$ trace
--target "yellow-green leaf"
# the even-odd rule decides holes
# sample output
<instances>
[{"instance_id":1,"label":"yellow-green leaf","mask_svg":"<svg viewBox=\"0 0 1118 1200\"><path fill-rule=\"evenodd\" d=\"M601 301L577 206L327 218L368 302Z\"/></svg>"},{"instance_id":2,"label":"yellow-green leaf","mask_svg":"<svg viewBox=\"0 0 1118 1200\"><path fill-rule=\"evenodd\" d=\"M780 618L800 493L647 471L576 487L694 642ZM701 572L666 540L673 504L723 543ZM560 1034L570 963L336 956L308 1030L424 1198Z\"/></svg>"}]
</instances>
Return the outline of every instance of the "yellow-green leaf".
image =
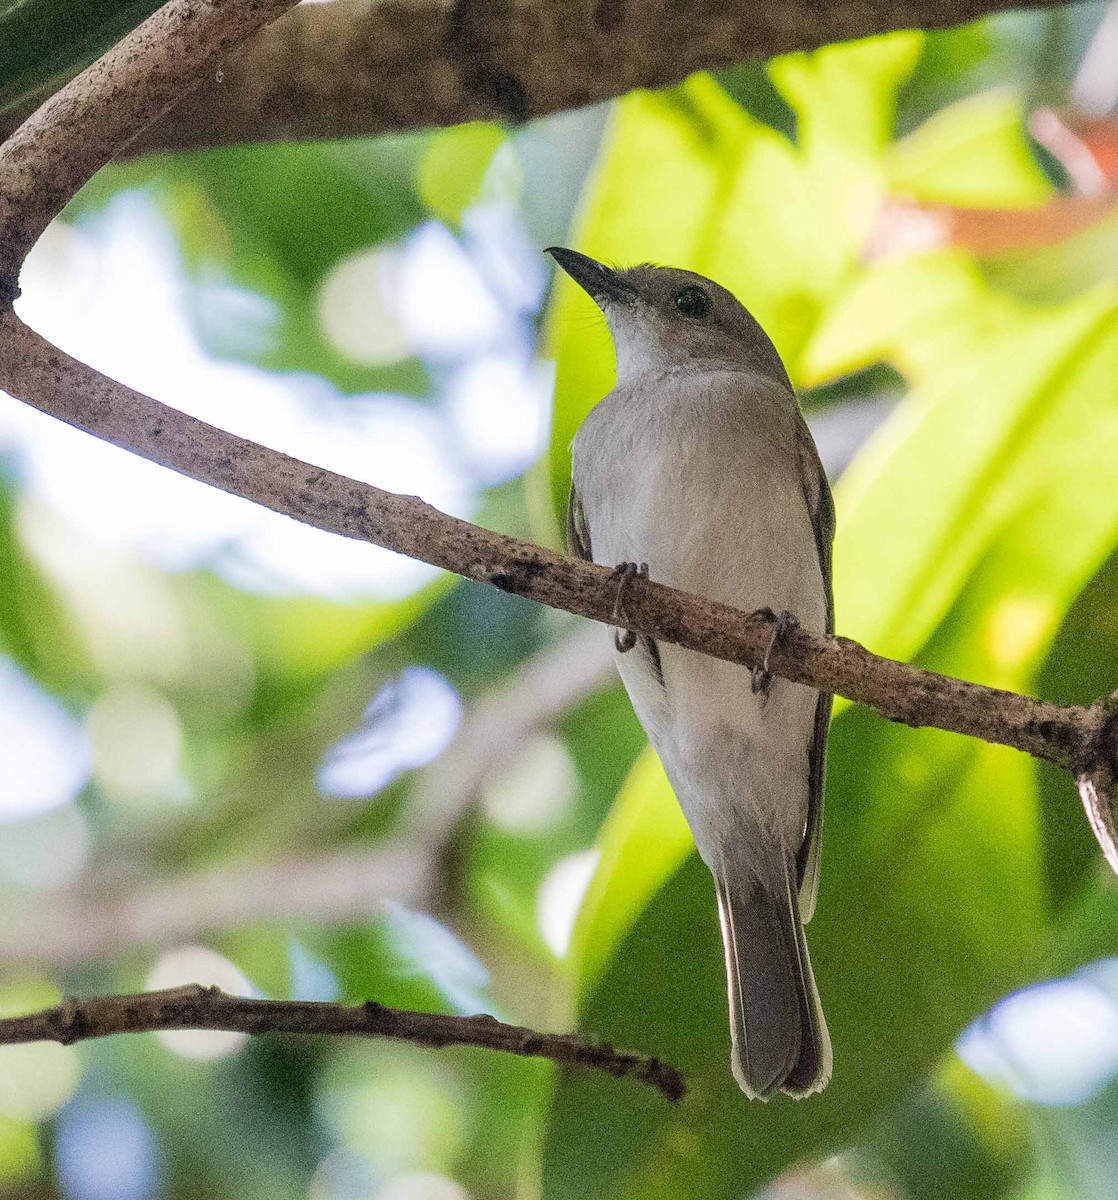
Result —
<instances>
[{"instance_id":1,"label":"yellow-green leaf","mask_svg":"<svg viewBox=\"0 0 1118 1200\"><path fill-rule=\"evenodd\" d=\"M586 993L596 982L616 946L650 899L694 850L691 834L657 756L649 747L636 762L624 784L598 837L599 861L579 912L566 962L579 993Z\"/></svg>"},{"instance_id":2,"label":"yellow-green leaf","mask_svg":"<svg viewBox=\"0 0 1118 1200\"><path fill-rule=\"evenodd\" d=\"M1037 207L1049 201L1054 191L1031 152L1024 135L1024 113L1021 98L1009 89L999 89L964 99L937 112L910 135L893 146L888 161L889 180L894 190L919 200L972 208L1015 209Z\"/></svg>"}]
</instances>

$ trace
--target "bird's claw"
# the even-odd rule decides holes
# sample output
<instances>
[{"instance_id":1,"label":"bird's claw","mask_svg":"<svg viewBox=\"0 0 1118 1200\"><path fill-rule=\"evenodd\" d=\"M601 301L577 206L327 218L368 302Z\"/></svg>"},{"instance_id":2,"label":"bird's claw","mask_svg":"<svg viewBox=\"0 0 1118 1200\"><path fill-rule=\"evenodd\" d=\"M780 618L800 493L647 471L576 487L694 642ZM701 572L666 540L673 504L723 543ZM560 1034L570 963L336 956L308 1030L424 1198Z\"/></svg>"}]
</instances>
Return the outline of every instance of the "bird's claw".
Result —
<instances>
[{"instance_id":1,"label":"bird's claw","mask_svg":"<svg viewBox=\"0 0 1118 1200\"><path fill-rule=\"evenodd\" d=\"M626 617L624 609L624 600L626 591L634 578L648 579L649 575L649 568L647 563L624 562L617 565L614 572L618 577L618 583L612 615L613 624L617 627L614 632L614 643L618 653L626 653L636 645L637 634L626 626Z\"/></svg>"},{"instance_id":2,"label":"bird's claw","mask_svg":"<svg viewBox=\"0 0 1118 1200\"><path fill-rule=\"evenodd\" d=\"M790 611L782 610L778 615L770 609L763 609L759 612L774 624L771 638L760 666L751 670L751 691L761 697L760 703L763 708L768 702L773 685L773 677L769 669L771 653L778 643L789 631L798 626L798 620Z\"/></svg>"}]
</instances>

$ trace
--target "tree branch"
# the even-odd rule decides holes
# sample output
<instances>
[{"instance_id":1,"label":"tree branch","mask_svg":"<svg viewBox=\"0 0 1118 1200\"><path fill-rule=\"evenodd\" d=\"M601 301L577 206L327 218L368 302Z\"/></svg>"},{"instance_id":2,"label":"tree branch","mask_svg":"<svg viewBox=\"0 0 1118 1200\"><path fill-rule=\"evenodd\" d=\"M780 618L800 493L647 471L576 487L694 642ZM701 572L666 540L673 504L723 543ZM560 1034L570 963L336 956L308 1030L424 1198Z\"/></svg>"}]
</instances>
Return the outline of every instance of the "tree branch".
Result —
<instances>
[{"instance_id":1,"label":"tree branch","mask_svg":"<svg viewBox=\"0 0 1118 1200\"><path fill-rule=\"evenodd\" d=\"M390 493L300 461L211 426L104 377L43 340L9 312L0 317L0 386L39 410L158 463L319 528L378 545L543 604L610 624L618 580L610 569L565 556L443 514L418 498ZM889 719L915 727L932 726L1016 748L1097 781L1118 763L1118 732L1104 707L1066 707L952 678L877 656L847 638L818 636L798 627L787 634L770 654L769 665L776 675L871 706ZM771 619L764 613L749 613L649 581L639 581L626 594L627 623L638 632L748 667L759 666L773 636Z\"/></svg>"},{"instance_id":2,"label":"tree branch","mask_svg":"<svg viewBox=\"0 0 1118 1200\"><path fill-rule=\"evenodd\" d=\"M191 97L128 148L126 154L237 143L361 136L482 119L519 121L606 100L638 87L652 88L675 84L693 72L904 28L938 29L1009 9L1038 7L1044 0L888 0L872 3L778 0L762 5L733 0L469 0L419 4L401 0L336 0L329 4L302 5L226 59Z\"/></svg>"},{"instance_id":3,"label":"tree branch","mask_svg":"<svg viewBox=\"0 0 1118 1200\"><path fill-rule=\"evenodd\" d=\"M511 593L608 624L612 618L617 579L613 571L524 542L441 513L417 497L394 494L311 465L219 429L110 380L44 341L10 312L0 318L0 385L37 409L160 464L321 529L373 543ZM913 726L935 726L1013 747L1068 768L1079 766L1089 737L1097 732L1087 709L1065 707L954 679L877 656L848 639L819 636L798 628L786 634L769 658L773 673L874 707L889 719ZM627 622L635 631L749 667L759 666L771 641L772 621L765 613L749 613L643 579L626 592Z\"/></svg>"},{"instance_id":4,"label":"tree branch","mask_svg":"<svg viewBox=\"0 0 1118 1200\"><path fill-rule=\"evenodd\" d=\"M538 602L610 623L617 578L606 568L569 558L442 514L418 498L395 495L296 460L206 424L103 377L42 340L9 312L0 318L0 384L36 408L163 465L323 529L377 544ZM934 726L1016 748L1074 771L1109 862L1118 867L1111 812L1118 732L1106 706L1065 707L954 679L876 656L848 639L821 637L797 628L784 637L769 658L774 674L869 705L891 720L914 726ZM639 632L746 666L760 665L771 637L770 619L644 581L626 594L628 623Z\"/></svg>"},{"instance_id":5,"label":"tree branch","mask_svg":"<svg viewBox=\"0 0 1118 1200\"><path fill-rule=\"evenodd\" d=\"M616 1077L628 1077L652 1086L673 1102L682 1098L687 1088L676 1069L656 1058L616 1050L608 1043L597 1044L571 1034L544 1033L504 1023L489 1015L461 1016L435 1014L392 1008L371 1001L355 1006L318 1002L261 1000L231 996L214 987L194 984L159 992L65 1000L51 1008L29 1015L0 1019L0 1045L52 1040L64 1045L114 1034L189 1029L230 1031L254 1035L276 1033L345 1036L378 1036L413 1042L433 1049L465 1044L526 1057L544 1057L559 1064L594 1068Z\"/></svg>"},{"instance_id":6,"label":"tree branch","mask_svg":"<svg viewBox=\"0 0 1118 1200\"><path fill-rule=\"evenodd\" d=\"M550 606L610 623L617 579L607 568L559 555L440 513L417 497L400 496L326 471L222 431L108 379L47 342L23 324L10 309L0 313L0 385L35 408L148 459L317 527L384 547ZM14 279L32 242L67 199L151 111L162 111L170 95L189 88L216 52L271 18L290 0L215 0L200 10L196 0L172 0L145 24L44 106L0 150L0 279ZM1116 864L1113 778L1118 777L1118 730L1105 703L1086 708L1065 707L961 681L876 656L847 639L823 637L795 628L774 649L768 662L776 675L871 706L890 719L914 726L934 726L1020 749L1075 772L1109 862ZM638 632L753 668L765 658L772 632L769 619L643 580L627 593L628 624Z\"/></svg>"}]
</instances>

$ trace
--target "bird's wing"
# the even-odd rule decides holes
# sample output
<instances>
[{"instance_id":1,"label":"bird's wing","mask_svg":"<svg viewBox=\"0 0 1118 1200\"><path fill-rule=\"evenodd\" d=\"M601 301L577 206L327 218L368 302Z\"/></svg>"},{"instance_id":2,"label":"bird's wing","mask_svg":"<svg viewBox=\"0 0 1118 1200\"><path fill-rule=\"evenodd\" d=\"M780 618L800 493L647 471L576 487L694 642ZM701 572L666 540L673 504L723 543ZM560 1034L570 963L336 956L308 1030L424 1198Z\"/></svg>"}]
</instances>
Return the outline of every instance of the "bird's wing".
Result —
<instances>
[{"instance_id":1,"label":"bird's wing","mask_svg":"<svg viewBox=\"0 0 1118 1200\"><path fill-rule=\"evenodd\" d=\"M569 498L567 516L567 540L569 552L586 561L593 561L590 531L579 496L572 482Z\"/></svg>"},{"instance_id":2,"label":"bird's wing","mask_svg":"<svg viewBox=\"0 0 1118 1200\"><path fill-rule=\"evenodd\" d=\"M814 912L819 880L824 796L826 745L833 697L830 693L820 693L816 708L813 735L809 750L809 807L804 839L797 857L797 870L801 919L806 923ZM834 612L832 578L832 547L835 529L835 512L830 488L811 434L802 416L797 414L796 438L798 460L805 498L812 523L826 596L826 633L834 632Z\"/></svg>"},{"instance_id":3,"label":"bird's wing","mask_svg":"<svg viewBox=\"0 0 1118 1200\"><path fill-rule=\"evenodd\" d=\"M587 561L593 562L591 532L577 491L572 481L569 498L567 517L567 541L570 552ZM662 689L664 685L662 661L656 640L641 634L637 639L635 650L638 658L646 667Z\"/></svg>"}]
</instances>

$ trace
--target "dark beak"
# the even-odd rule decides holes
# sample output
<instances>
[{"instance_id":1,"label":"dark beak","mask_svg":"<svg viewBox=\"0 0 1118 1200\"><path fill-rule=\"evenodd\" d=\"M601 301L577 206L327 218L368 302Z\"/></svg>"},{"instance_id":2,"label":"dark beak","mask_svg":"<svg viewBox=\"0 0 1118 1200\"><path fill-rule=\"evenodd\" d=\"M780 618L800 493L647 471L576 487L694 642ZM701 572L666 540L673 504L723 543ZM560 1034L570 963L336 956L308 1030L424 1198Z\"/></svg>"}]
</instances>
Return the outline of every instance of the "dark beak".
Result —
<instances>
[{"instance_id":1,"label":"dark beak","mask_svg":"<svg viewBox=\"0 0 1118 1200\"><path fill-rule=\"evenodd\" d=\"M588 256L563 247L549 247L544 252L551 255L562 269L600 305L604 302L627 302L633 300L636 294L634 288L620 277L617 272Z\"/></svg>"}]
</instances>

